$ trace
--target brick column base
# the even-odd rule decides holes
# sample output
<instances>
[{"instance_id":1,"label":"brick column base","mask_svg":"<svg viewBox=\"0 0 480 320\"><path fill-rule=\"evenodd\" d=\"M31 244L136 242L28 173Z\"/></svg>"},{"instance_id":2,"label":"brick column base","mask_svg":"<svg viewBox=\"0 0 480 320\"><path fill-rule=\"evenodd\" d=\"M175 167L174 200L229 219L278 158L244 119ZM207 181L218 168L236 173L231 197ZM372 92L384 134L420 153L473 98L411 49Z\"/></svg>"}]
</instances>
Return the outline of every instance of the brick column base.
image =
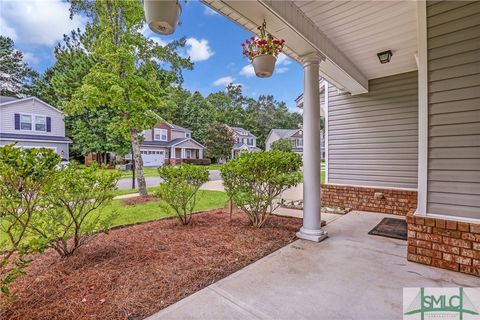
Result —
<instances>
[{"instance_id":1,"label":"brick column base","mask_svg":"<svg viewBox=\"0 0 480 320\"><path fill-rule=\"evenodd\" d=\"M410 261L454 271L465 273L480 277L480 224L462 222L426 217L414 216L415 209L411 209L407 214L406 219L408 226L408 232L407 259Z\"/></svg>"}]
</instances>

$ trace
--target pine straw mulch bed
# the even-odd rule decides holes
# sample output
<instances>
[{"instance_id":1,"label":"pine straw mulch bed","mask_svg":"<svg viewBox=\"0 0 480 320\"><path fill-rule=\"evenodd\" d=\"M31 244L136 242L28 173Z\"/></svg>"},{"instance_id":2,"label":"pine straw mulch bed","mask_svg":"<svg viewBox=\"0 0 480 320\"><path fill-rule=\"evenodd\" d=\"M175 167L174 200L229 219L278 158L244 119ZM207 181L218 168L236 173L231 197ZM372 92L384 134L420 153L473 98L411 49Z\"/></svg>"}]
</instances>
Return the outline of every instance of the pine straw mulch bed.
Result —
<instances>
[{"instance_id":1,"label":"pine straw mulch bed","mask_svg":"<svg viewBox=\"0 0 480 320\"><path fill-rule=\"evenodd\" d=\"M160 199L158 196L152 195L146 195L142 196L138 196L127 198L122 200L122 204L127 205L134 205L138 204L143 203L154 201L158 201Z\"/></svg>"},{"instance_id":2,"label":"pine straw mulch bed","mask_svg":"<svg viewBox=\"0 0 480 320\"><path fill-rule=\"evenodd\" d=\"M35 256L25 275L20 277L11 287L11 293L17 297L1 307L0 319L142 319L244 267L293 241L301 223L301 219L272 216L260 230L247 225L245 213L235 213L231 222L229 215L220 209L194 215L190 226L179 226L176 219L166 219L113 230L107 235L101 234L70 258L62 259L52 250Z\"/></svg>"}]
</instances>

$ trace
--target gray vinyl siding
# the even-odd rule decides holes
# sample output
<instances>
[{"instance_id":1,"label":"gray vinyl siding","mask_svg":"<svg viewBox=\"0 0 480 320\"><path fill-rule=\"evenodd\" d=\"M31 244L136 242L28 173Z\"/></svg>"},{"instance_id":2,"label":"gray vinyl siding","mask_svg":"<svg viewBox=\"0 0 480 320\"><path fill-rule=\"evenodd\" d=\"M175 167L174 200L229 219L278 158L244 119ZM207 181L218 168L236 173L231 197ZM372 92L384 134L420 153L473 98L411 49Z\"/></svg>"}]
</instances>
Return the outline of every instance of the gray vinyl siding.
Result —
<instances>
[{"instance_id":1,"label":"gray vinyl siding","mask_svg":"<svg viewBox=\"0 0 480 320\"><path fill-rule=\"evenodd\" d=\"M44 135L49 136L65 136L65 127L63 114L51 108L40 101L33 99L28 99L0 106L0 131L4 133ZM29 131L15 130L14 121L14 117L15 113L21 113L37 115L46 116L51 118L51 132Z\"/></svg>"},{"instance_id":2,"label":"gray vinyl siding","mask_svg":"<svg viewBox=\"0 0 480 320\"><path fill-rule=\"evenodd\" d=\"M67 143L45 142L40 142L26 141L28 140L22 141L12 141L0 140L0 146L8 145L11 144L15 143L16 146L21 147L23 146L31 148L43 148L41 147L50 148L55 148L58 155L61 155L63 150L63 155L65 159L69 160L69 144Z\"/></svg>"},{"instance_id":3,"label":"gray vinyl siding","mask_svg":"<svg viewBox=\"0 0 480 320\"><path fill-rule=\"evenodd\" d=\"M329 85L328 118L329 142L329 183L368 186L402 188L417 188L418 124L418 88L417 71L369 80L369 92L361 95L342 94L333 86Z\"/></svg>"},{"instance_id":4,"label":"gray vinyl siding","mask_svg":"<svg viewBox=\"0 0 480 320\"><path fill-rule=\"evenodd\" d=\"M429 80L428 84L429 112L427 213L441 214L471 218L480 218L480 2L446 1L444 2L428 2L427 14L428 62Z\"/></svg>"}]
</instances>

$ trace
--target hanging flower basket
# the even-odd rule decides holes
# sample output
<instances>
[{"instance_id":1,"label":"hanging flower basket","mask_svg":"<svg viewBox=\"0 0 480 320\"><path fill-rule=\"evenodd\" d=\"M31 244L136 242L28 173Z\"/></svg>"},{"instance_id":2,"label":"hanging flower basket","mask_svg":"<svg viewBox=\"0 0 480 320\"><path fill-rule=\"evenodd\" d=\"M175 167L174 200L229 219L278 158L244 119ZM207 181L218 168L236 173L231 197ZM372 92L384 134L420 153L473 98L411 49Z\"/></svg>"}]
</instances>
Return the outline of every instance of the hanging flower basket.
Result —
<instances>
[{"instance_id":1,"label":"hanging flower basket","mask_svg":"<svg viewBox=\"0 0 480 320\"><path fill-rule=\"evenodd\" d=\"M177 26L179 21L179 17L182 10L178 0L144 0L144 8L146 21L150 29L154 32L159 34L166 35L172 34L175 30Z\"/></svg>"},{"instance_id":2,"label":"hanging flower basket","mask_svg":"<svg viewBox=\"0 0 480 320\"><path fill-rule=\"evenodd\" d=\"M243 51L243 55L249 59L253 66L256 76L263 78L270 77L274 70L277 56L283 51L284 43L285 41L276 38L266 31L266 23L264 19L263 25L257 28L260 32L260 37L252 37L242 44Z\"/></svg>"}]
</instances>

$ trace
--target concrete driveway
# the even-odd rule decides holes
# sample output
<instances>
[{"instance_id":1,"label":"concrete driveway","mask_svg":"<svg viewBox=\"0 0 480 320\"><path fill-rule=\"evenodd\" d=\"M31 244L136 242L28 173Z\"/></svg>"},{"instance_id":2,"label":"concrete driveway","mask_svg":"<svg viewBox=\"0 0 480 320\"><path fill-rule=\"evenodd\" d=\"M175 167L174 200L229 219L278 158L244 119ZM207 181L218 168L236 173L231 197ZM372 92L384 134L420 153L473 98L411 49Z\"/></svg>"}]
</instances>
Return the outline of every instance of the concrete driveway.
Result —
<instances>
[{"instance_id":1,"label":"concrete driveway","mask_svg":"<svg viewBox=\"0 0 480 320\"><path fill-rule=\"evenodd\" d=\"M352 212L343 216L328 214L321 215L327 222L326 228L329 234L329 238L320 243L298 240L220 281L207 287L150 317L149 320L172 319L322 319L328 320L339 319L381 320L402 319L402 288L407 287L480 287L480 279L470 276L413 263L406 260L406 241L368 235L368 231L384 218L392 215L358 212Z\"/></svg>"},{"instance_id":2,"label":"concrete driveway","mask_svg":"<svg viewBox=\"0 0 480 320\"><path fill-rule=\"evenodd\" d=\"M131 189L132 185L132 179L130 178L126 178L124 179L120 179L117 184L118 189ZM145 178L147 186L148 187L155 186L159 185L161 181L160 177L147 177ZM209 181L216 181L221 180L220 170L209 170Z\"/></svg>"}]
</instances>

